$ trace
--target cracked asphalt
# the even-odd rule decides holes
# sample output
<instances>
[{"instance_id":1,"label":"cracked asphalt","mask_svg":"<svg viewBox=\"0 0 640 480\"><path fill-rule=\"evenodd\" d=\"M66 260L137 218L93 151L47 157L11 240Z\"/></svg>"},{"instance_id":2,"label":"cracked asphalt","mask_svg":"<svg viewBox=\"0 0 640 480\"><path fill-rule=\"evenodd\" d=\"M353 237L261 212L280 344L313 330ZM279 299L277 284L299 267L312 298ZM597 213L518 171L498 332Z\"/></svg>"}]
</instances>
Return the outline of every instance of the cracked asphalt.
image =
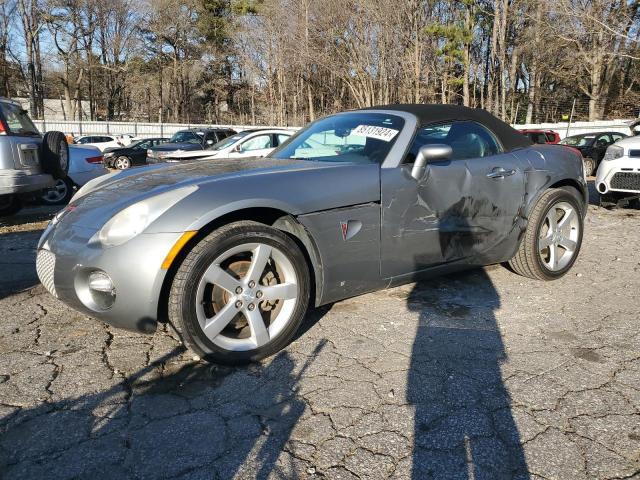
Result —
<instances>
[{"instance_id":1,"label":"cracked asphalt","mask_svg":"<svg viewBox=\"0 0 640 480\"><path fill-rule=\"evenodd\" d=\"M173 478L196 479L260 478L395 479L640 479L640 337L638 330L640 303L640 210L607 211L590 205L581 259L569 275L551 284L525 279L497 266L350 299L310 313L299 337L278 356L246 368L224 368L197 361L166 328L151 337L114 330L64 306L38 285L34 263L36 241L51 210L33 209L0 230L0 477L5 478Z\"/></svg>"}]
</instances>

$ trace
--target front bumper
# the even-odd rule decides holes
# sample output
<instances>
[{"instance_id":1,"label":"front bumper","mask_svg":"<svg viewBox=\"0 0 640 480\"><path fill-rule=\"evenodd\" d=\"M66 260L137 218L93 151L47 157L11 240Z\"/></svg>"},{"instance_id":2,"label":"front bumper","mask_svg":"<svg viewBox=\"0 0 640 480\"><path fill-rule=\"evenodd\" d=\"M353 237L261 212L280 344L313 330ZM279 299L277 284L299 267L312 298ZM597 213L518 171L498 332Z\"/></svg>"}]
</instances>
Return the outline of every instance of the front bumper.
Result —
<instances>
[{"instance_id":1,"label":"front bumper","mask_svg":"<svg viewBox=\"0 0 640 480\"><path fill-rule=\"evenodd\" d=\"M37 269L39 278L49 292L76 310L116 327L140 333L153 333L157 326L160 294L167 271L161 269L161 265L172 247L180 237L181 233L142 234L118 247L105 248L98 244L90 241L98 230L72 225L59 224L47 227L38 244ZM96 270L101 270L109 275L115 287L115 301L109 309L100 309L91 299L88 288L88 274Z\"/></svg>"},{"instance_id":2,"label":"front bumper","mask_svg":"<svg viewBox=\"0 0 640 480\"><path fill-rule=\"evenodd\" d=\"M605 194L611 192L616 192L634 194L640 194L640 159L633 159L626 156L610 161L602 162L596 176L595 184L596 188L600 194Z\"/></svg>"},{"instance_id":3,"label":"front bumper","mask_svg":"<svg viewBox=\"0 0 640 480\"><path fill-rule=\"evenodd\" d=\"M53 186L55 182L51 175L39 173L33 173L28 170L0 170L0 195L26 193L41 190Z\"/></svg>"}]
</instances>

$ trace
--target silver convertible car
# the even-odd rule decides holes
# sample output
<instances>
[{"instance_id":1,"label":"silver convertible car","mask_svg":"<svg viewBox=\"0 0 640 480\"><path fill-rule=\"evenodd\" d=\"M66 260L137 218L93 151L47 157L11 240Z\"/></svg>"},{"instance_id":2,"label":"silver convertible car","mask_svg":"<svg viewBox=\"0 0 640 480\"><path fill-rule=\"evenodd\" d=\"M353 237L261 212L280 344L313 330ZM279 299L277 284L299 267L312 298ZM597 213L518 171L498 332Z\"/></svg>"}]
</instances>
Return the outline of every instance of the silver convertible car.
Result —
<instances>
[{"instance_id":1,"label":"silver convertible car","mask_svg":"<svg viewBox=\"0 0 640 480\"><path fill-rule=\"evenodd\" d=\"M572 268L580 250L588 194L580 156L564 147L531 144L526 137L483 110L437 105L393 105L336 114L311 123L265 158L207 160L173 166L155 166L112 174L87 183L52 221L38 244L37 270L42 283L53 295L76 309L117 327L152 334L160 323L168 322L197 354L212 361L235 365L261 359L283 348L294 337L308 308L426 277L506 261L515 272L539 280L554 280Z\"/></svg>"}]
</instances>

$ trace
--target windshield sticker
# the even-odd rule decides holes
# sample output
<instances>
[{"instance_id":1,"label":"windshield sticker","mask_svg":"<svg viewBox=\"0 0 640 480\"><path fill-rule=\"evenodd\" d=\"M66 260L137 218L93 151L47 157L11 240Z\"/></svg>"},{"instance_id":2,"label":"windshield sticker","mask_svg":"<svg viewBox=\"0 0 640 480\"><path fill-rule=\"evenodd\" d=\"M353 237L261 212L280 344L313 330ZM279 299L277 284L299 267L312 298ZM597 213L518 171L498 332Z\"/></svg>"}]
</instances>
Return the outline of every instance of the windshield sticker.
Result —
<instances>
[{"instance_id":1,"label":"windshield sticker","mask_svg":"<svg viewBox=\"0 0 640 480\"><path fill-rule=\"evenodd\" d=\"M374 126L366 125L358 125L351 133L351 134L363 136L373 138L387 142L389 142L400 132L394 129L383 127Z\"/></svg>"}]
</instances>

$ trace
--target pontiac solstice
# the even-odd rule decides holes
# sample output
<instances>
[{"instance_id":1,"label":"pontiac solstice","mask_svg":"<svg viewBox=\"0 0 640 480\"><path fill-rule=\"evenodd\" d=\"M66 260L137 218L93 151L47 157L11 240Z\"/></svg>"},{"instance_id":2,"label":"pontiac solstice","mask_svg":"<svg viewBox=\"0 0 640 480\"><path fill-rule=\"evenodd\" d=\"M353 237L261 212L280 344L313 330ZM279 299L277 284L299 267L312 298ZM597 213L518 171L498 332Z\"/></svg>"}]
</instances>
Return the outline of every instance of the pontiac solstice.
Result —
<instances>
[{"instance_id":1,"label":"pontiac solstice","mask_svg":"<svg viewBox=\"0 0 640 480\"><path fill-rule=\"evenodd\" d=\"M171 166L156 166L104 176L86 184L48 226L38 244L37 271L42 283L53 295L80 311L117 327L152 334L160 323L169 322L196 353L211 361L236 364L259 360L285 347L296 333L308 308L439 274L496 263L508 263L516 273L539 280L555 280L568 272L580 252L587 201L587 189L581 157L569 148L532 144L529 139L483 110L443 105L392 105L336 114L311 123L265 158L208 160Z\"/></svg>"}]
</instances>

